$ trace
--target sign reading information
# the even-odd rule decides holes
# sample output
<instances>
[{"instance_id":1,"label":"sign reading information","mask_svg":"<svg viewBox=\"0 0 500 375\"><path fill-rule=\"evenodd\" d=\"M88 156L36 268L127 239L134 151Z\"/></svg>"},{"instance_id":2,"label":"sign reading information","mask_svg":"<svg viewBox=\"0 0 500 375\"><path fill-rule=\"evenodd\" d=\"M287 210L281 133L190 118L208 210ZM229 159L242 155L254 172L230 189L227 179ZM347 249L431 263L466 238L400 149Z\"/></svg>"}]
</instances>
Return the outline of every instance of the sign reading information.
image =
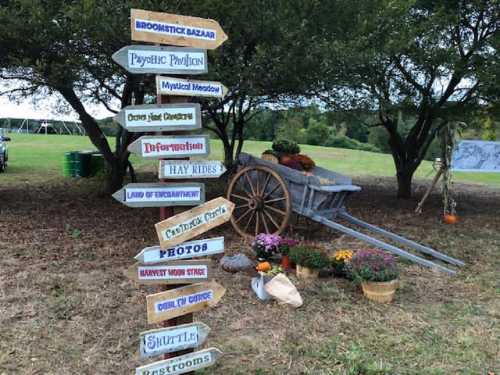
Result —
<instances>
[{"instance_id":1,"label":"sign reading information","mask_svg":"<svg viewBox=\"0 0 500 375\"><path fill-rule=\"evenodd\" d=\"M210 261L200 260L187 260L183 261L171 262L167 264L155 265L143 265L137 264L130 267L125 273L132 280L141 284L188 284L208 280Z\"/></svg>"},{"instance_id":2,"label":"sign reading information","mask_svg":"<svg viewBox=\"0 0 500 375\"><path fill-rule=\"evenodd\" d=\"M204 310L205 308L215 306L225 293L225 288L214 281L209 282L204 282L178 288L146 296L147 306L147 314L148 324L156 323L194 312Z\"/></svg>"},{"instance_id":3,"label":"sign reading information","mask_svg":"<svg viewBox=\"0 0 500 375\"><path fill-rule=\"evenodd\" d=\"M206 50L200 49L164 46L166 47L147 45L135 45L124 47L112 55L113 60L129 72L135 74L202 74L207 73L208 69Z\"/></svg>"},{"instance_id":4,"label":"sign reading information","mask_svg":"<svg viewBox=\"0 0 500 375\"><path fill-rule=\"evenodd\" d=\"M143 136L136 140L127 147L129 151L140 155L145 158L165 158L163 157L177 158L193 156L206 156L210 153L209 146L209 138L205 135L188 135L184 136Z\"/></svg>"},{"instance_id":5,"label":"sign reading information","mask_svg":"<svg viewBox=\"0 0 500 375\"><path fill-rule=\"evenodd\" d=\"M122 126L131 132L164 131L178 131L201 129L201 116L200 105L196 103L181 103L179 104L145 105L129 106L125 107L115 116L115 120Z\"/></svg>"},{"instance_id":6,"label":"sign reading information","mask_svg":"<svg viewBox=\"0 0 500 375\"><path fill-rule=\"evenodd\" d=\"M182 79L161 76L157 76L156 79L157 95L171 95L192 96L196 96L218 98L223 98L227 92L227 88L219 82Z\"/></svg>"},{"instance_id":7,"label":"sign reading information","mask_svg":"<svg viewBox=\"0 0 500 375\"><path fill-rule=\"evenodd\" d=\"M159 178L164 179L176 179L199 178L217 178L227 171L224 165L221 161L199 160L160 160L159 167Z\"/></svg>"},{"instance_id":8,"label":"sign reading information","mask_svg":"<svg viewBox=\"0 0 500 375\"><path fill-rule=\"evenodd\" d=\"M131 9L131 39L135 41L140 41L163 44L211 49L215 49L227 39L227 35L223 31L218 22L208 19L164 13L135 9Z\"/></svg>"},{"instance_id":9,"label":"sign reading information","mask_svg":"<svg viewBox=\"0 0 500 375\"><path fill-rule=\"evenodd\" d=\"M166 249L188 240L226 222L230 219L235 204L221 197L219 197L199 206L169 218L156 224L155 225L159 239L161 248Z\"/></svg>"},{"instance_id":10,"label":"sign reading information","mask_svg":"<svg viewBox=\"0 0 500 375\"><path fill-rule=\"evenodd\" d=\"M144 332L140 334L140 352L141 358L146 358L164 354L198 347L204 343L210 331L209 327L203 323L199 322L194 323L185 324L172 327L157 329Z\"/></svg>"}]
</instances>

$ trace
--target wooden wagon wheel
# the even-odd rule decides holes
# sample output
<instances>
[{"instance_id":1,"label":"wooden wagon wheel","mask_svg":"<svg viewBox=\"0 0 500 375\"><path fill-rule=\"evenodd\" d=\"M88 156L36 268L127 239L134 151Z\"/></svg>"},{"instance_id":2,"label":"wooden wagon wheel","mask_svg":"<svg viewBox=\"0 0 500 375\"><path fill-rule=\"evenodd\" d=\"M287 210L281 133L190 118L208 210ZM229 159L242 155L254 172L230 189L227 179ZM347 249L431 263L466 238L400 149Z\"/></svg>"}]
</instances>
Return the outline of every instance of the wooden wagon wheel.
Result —
<instances>
[{"instance_id":1,"label":"wooden wagon wheel","mask_svg":"<svg viewBox=\"0 0 500 375\"><path fill-rule=\"evenodd\" d=\"M264 166L247 166L236 173L229 185L227 195L227 199L235 203L236 205L231 218L231 222L236 231L243 237L253 237L259 233L273 233L278 234L284 231L288 224L292 211L290 195L287 186L281 176L273 170Z\"/></svg>"}]
</instances>

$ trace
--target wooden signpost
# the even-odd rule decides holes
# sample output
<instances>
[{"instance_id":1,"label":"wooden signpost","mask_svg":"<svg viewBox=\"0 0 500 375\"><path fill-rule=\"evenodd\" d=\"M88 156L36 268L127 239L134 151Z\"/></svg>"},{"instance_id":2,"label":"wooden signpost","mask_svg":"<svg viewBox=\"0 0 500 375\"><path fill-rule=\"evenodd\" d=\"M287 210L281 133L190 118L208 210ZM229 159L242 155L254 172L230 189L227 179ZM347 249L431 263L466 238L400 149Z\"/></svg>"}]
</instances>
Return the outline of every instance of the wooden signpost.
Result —
<instances>
[{"instance_id":1,"label":"wooden signpost","mask_svg":"<svg viewBox=\"0 0 500 375\"><path fill-rule=\"evenodd\" d=\"M162 95L198 96L213 98L223 98L227 93L227 88L220 82L207 81L173 78L174 77L157 76L156 79L157 94Z\"/></svg>"},{"instance_id":2,"label":"wooden signpost","mask_svg":"<svg viewBox=\"0 0 500 375\"><path fill-rule=\"evenodd\" d=\"M163 46L143 45L133 45L122 48L113 54L112 59L130 73L137 74L203 74L208 72L207 54L205 49L187 48Z\"/></svg>"},{"instance_id":3,"label":"wooden signpost","mask_svg":"<svg viewBox=\"0 0 500 375\"><path fill-rule=\"evenodd\" d=\"M159 183L130 183L119 190L112 195L116 200L130 207L158 207L181 206L191 206L205 202L205 188L203 183L177 183L173 184Z\"/></svg>"},{"instance_id":4,"label":"wooden signpost","mask_svg":"<svg viewBox=\"0 0 500 375\"><path fill-rule=\"evenodd\" d=\"M122 109L114 118L121 126L131 132L176 131L185 131L201 129L201 114L200 105L196 103L177 103L179 104L145 105L138 105L128 106Z\"/></svg>"},{"instance_id":5,"label":"wooden signpost","mask_svg":"<svg viewBox=\"0 0 500 375\"><path fill-rule=\"evenodd\" d=\"M132 153L138 154L144 158L162 158L166 157L173 158L179 158L193 156L207 156L210 151L209 139L207 135L185 135L181 136L142 136L128 146L128 150Z\"/></svg>"},{"instance_id":6,"label":"wooden signpost","mask_svg":"<svg viewBox=\"0 0 500 375\"><path fill-rule=\"evenodd\" d=\"M152 363L138 368L136 370L136 375L172 375L183 374L187 372L190 372L211 366L216 362L217 358L221 356L222 352L216 348L209 348L203 350Z\"/></svg>"},{"instance_id":7,"label":"wooden signpost","mask_svg":"<svg viewBox=\"0 0 500 375\"><path fill-rule=\"evenodd\" d=\"M177 179L200 178L218 178L227 171L224 165L221 161L212 160L160 160L159 167L159 178L164 179Z\"/></svg>"},{"instance_id":8,"label":"wooden signpost","mask_svg":"<svg viewBox=\"0 0 500 375\"><path fill-rule=\"evenodd\" d=\"M158 223L155 226L159 239L161 248L166 249L188 240L226 222L230 219L235 204L221 197L219 197L199 206L174 216Z\"/></svg>"},{"instance_id":9,"label":"wooden signpost","mask_svg":"<svg viewBox=\"0 0 500 375\"><path fill-rule=\"evenodd\" d=\"M210 49L214 49L221 45L227 38L227 36L219 25L215 20L186 16L135 9L131 9L131 20L132 40L172 45Z\"/></svg>"},{"instance_id":10,"label":"wooden signpost","mask_svg":"<svg viewBox=\"0 0 500 375\"><path fill-rule=\"evenodd\" d=\"M147 358L167 353L196 348L204 343L210 331L208 326L200 322L185 324L172 327L151 330L140 333L140 354L141 358Z\"/></svg>"},{"instance_id":11,"label":"wooden signpost","mask_svg":"<svg viewBox=\"0 0 500 375\"><path fill-rule=\"evenodd\" d=\"M160 246L154 246L145 248L139 253L134 258L142 264L153 264L168 261L193 258L206 256L223 253L224 251L224 237L215 237L217 238L212 238L188 242L183 243L167 249L161 249Z\"/></svg>"},{"instance_id":12,"label":"wooden signpost","mask_svg":"<svg viewBox=\"0 0 500 375\"><path fill-rule=\"evenodd\" d=\"M146 296L147 306L147 315L148 323L156 323L160 322L190 313L197 312L216 305L225 293L225 288L214 281L209 282L204 282L178 288Z\"/></svg>"},{"instance_id":13,"label":"wooden signpost","mask_svg":"<svg viewBox=\"0 0 500 375\"><path fill-rule=\"evenodd\" d=\"M183 261L169 262L168 264L150 265L146 265L136 264L130 267L125 273L131 280L141 284L189 284L208 280L211 261L207 260L187 260Z\"/></svg>"}]
</instances>

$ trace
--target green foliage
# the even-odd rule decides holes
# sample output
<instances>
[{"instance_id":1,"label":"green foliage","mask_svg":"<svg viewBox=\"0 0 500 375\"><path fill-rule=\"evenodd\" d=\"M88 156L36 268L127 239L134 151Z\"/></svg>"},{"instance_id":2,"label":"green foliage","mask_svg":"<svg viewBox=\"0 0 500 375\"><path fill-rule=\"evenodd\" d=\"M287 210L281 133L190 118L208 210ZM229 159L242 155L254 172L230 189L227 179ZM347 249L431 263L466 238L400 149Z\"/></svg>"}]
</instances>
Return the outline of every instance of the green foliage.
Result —
<instances>
[{"instance_id":1,"label":"green foliage","mask_svg":"<svg viewBox=\"0 0 500 375\"><path fill-rule=\"evenodd\" d=\"M483 134L482 139L488 141L495 141L497 138L497 125L488 115L482 122L482 126Z\"/></svg>"},{"instance_id":2,"label":"green foliage","mask_svg":"<svg viewBox=\"0 0 500 375\"><path fill-rule=\"evenodd\" d=\"M340 136L330 135L324 144L325 146L329 147L344 148L358 150L374 152L380 152L380 150L375 146L371 144L366 143L362 143L358 141L345 136Z\"/></svg>"},{"instance_id":3,"label":"green foliage","mask_svg":"<svg viewBox=\"0 0 500 375\"><path fill-rule=\"evenodd\" d=\"M304 133L303 122L299 118L292 116L286 116L277 124L277 129L275 134L277 139L286 139L298 143L304 143Z\"/></svg>"},{"instance_id":4,"label":"green foliage","mask_svg":"<svg viewBox=\"0 0 500 375\"><path fill-rule=\"evenodd\" d=\"M295 246L290 249L289 256L291 261L296 264L306 267L314 269L320 269L328 267L330 265L330 261L327 255L323 252L317 249L305 246Z\"/></svg>"},{"instance_id":5,"label":"green foliage","mask_svg":"<svg viewBox=\"0 0 500 375\"><path fill-rule=\"evenodd\" d=\"M279 140L274 141L272 145L272 149L276 152L280 154L296 154L300 153L300 148L296 142L285 139L277 139Z\"/></svg>"},{"instance_id":6,"label":"green foliage","mask_svg":"<svg viewBox=\"0 0 500 375\"><path fill-rule=\"evenodd\" d=\"M357 282L366 281L381 282L390 281L399 278L399 269L395 257L381 250L375 249L369 249L365 250L360 250L355 253L349 264L349 271Z\"/></svg>"},{"instance_id":7,"label":"green foliage","mask_svg":"<svg viewBox=\"0 0 500 375\"><path fill-rule=\"evenodd\" d=\"M308 126L306 130L306 143L313 145L324 145L326 140L329 136L331 132L329 127L325 123L312 119L311 119Z\"/></svg>"}]
</instances>

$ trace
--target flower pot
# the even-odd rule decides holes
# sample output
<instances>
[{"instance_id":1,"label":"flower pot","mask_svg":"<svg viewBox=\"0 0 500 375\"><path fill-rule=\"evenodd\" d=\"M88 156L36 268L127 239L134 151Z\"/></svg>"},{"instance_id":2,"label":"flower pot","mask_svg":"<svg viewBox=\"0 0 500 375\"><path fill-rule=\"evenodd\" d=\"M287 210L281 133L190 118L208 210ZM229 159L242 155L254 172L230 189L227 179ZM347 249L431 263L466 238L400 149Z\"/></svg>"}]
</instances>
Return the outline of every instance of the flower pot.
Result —
<instances>
[{"instance_id":1,"label":"flower pot","mask_svg":"<svg viewBox=\"0 0 500 375\"><path fill-rule=\"evenodd\" d=\"M398 279L385 282L361 282L362 289L364 294L367 298L377 302L383 303L387 303L392 301L399 283Z\"/></svg>"},{"instance_id":2,"label":"flower pot","mask_svg":"<svg viewBox=\"0 0 500 375\"><path fill-rule=\"evenodd\" d=\"M299 265L297 265L296 268L296 274L298 278L305 279L314 279L318 278L319 273L319 269L313 269Z\"/></svg>"},{"instance_id":3,"label":"flower pot","mask_svg":"<svg viewBox=\"0 0 500 375\"><path fill-rule=\"evenodd\" d=\"M281 267L285 270L287 270L291 268L291 265L290 260L288 255L282 255L280 263Z\"/></svg>"}]
</instances>

